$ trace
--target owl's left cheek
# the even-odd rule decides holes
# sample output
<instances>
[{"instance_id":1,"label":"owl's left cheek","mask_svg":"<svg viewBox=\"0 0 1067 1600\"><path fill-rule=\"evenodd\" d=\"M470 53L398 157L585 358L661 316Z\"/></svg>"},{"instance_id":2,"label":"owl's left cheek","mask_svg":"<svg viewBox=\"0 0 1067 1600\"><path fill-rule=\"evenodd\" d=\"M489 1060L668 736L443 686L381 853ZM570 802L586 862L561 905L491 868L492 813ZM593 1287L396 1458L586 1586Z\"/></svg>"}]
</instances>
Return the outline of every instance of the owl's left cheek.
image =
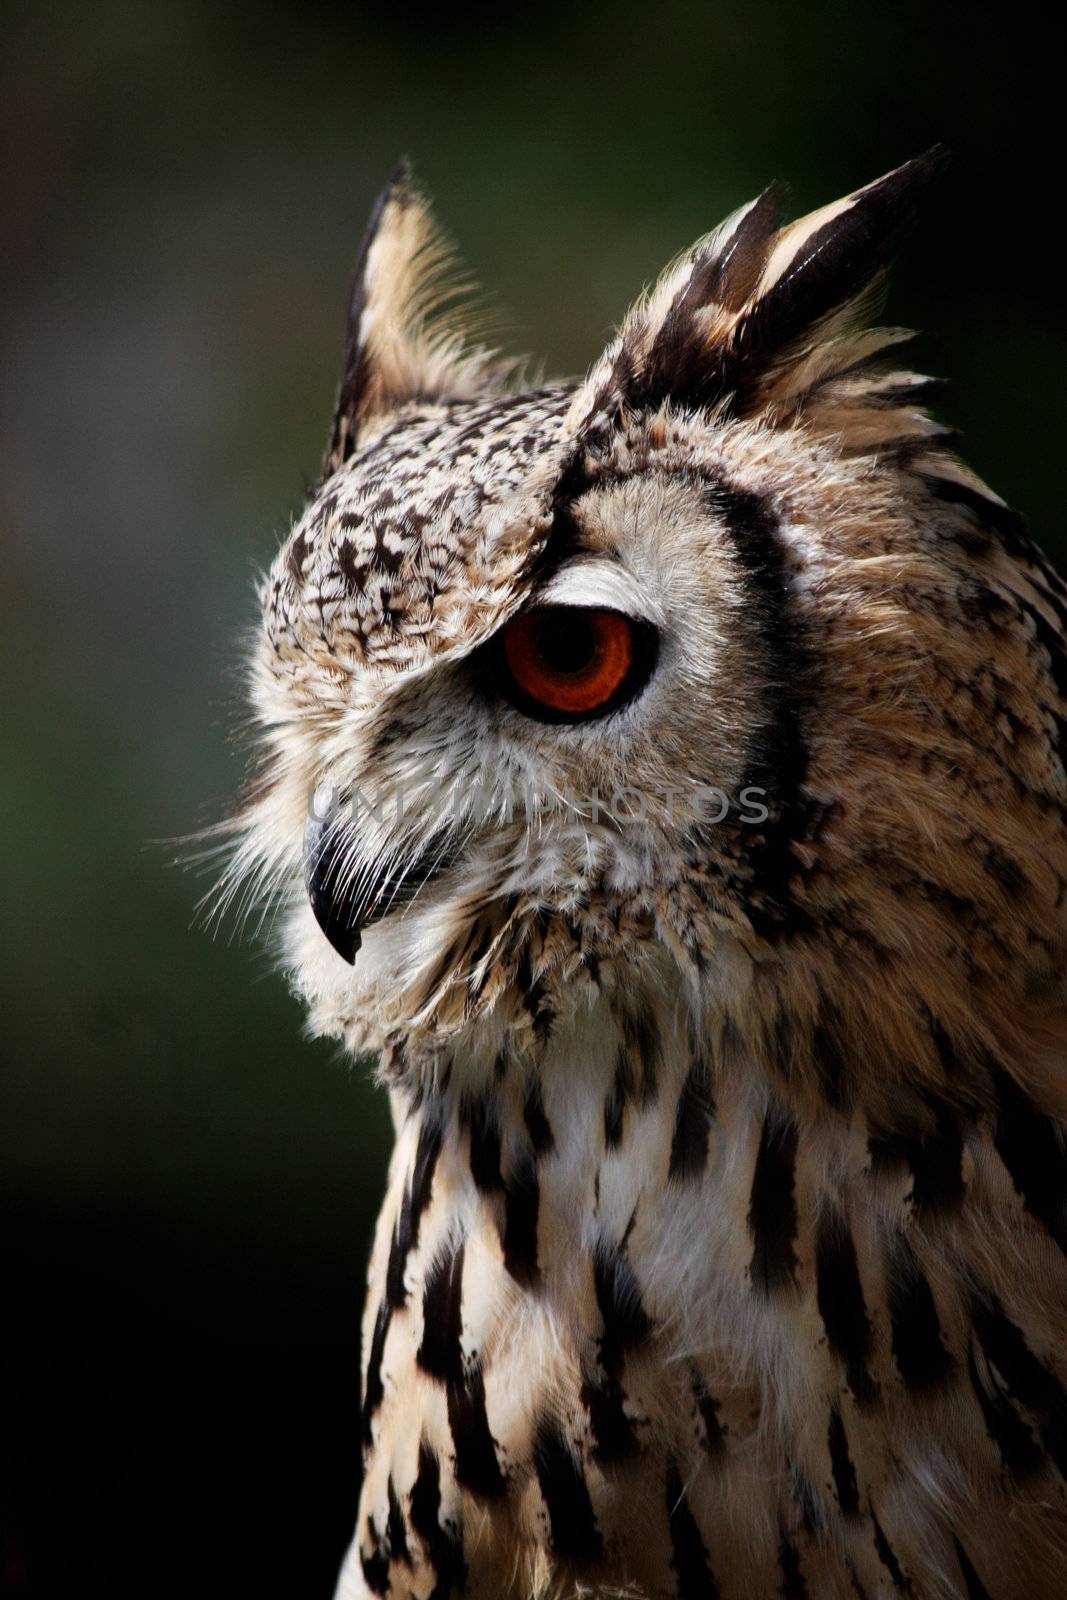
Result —
<instances>
[{"instance_id":1,"label":"owl's left cheek","mask_svg":"<svg viewBox=\"0 0 1067 1600\"><path fill-rule=\"evenodd\" d=\"M454 863L455 855L436 834L416 854L400 864L391 854L380 860L368 860L345 806L324 798L321 790L312 800L304 837L304 878L307 895L315 920L330 945L351 966L362 944L362 929L409 905L419 892Z\"/></svg>"}]
</instances>

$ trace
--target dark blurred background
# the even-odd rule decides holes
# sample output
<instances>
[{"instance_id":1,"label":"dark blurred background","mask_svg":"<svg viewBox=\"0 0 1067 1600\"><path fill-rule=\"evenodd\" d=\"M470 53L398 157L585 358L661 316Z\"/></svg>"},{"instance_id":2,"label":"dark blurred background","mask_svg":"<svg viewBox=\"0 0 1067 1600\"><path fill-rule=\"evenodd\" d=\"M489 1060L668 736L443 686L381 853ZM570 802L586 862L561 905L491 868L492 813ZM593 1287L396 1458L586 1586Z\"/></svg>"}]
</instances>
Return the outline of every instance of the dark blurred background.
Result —
<instances>
[{"instance_id":1,"label":"dark blurred background","mask_svg":"<svg viewBox=\"0 0 1067 1600\"><path fill-rule=\"evenodd\" d=\"M23 5L0 9L0 184L6 228L0 267L0 495L3 721L0 810L4 881L2 1180L7 1237L0 1453L5 1594L326 1598L355 1513L358 1322L366 1249L387 1156L387 1116L366 1071L301 1035L302 1018L261 946L209 935L192 924L202 881L166 865L173 852L153 844L222 816L240 784L240 636L254 622L253 578L296 512L321 456L339 358L344 296L365 214L385 173L407 151L478 276L550 373L579 371L634 293L668 257L776 176L790 181L797 213L837 196L939 140L956 158L897 274L891 318L932 330L919 359L952 380L941 410L966 431L968 456L1062 559L1060 155L1044 122L1060 105L1038 66L1050 46L1021 11L848 0L807 5L685 3L466 10L326 4L231 6L204 0Z\"/></svg>"}]
</instances>

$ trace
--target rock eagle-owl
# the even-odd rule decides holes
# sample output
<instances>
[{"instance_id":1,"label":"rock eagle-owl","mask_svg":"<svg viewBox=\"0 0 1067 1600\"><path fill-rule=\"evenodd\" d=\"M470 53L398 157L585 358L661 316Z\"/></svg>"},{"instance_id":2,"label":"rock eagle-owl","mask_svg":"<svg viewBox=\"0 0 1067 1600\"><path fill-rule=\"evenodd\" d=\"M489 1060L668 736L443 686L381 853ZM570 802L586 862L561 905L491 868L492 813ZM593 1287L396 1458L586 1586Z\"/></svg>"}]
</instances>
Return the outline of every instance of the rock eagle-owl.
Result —
<instances>
[{"instance_id":1,"label":"rock eagle-owl","mask_svg":"<svg viewBox=\"0 0 1067 1600\"><path fill-rule=\"evenodd\" d=\"M405 169L379 198L356 271L338 402L321 482L266 579L251 693L262 758L236 817L228 880L282 899L285 958L315 1031L377 1058L397 1135L370 1265L363 1339L362 1499L339 1595L538 1600L584 1596L1016 1599L1067 1596L1063 946L1067 590L1009 509L953 455L951 435L924 410L926 381L900 366L905 333L871 325L889 257L936 159L927 156L786 227L771 189L667 267L583 381L530 387L448 313L448 255Z\"/></svg>"}]
</instances>

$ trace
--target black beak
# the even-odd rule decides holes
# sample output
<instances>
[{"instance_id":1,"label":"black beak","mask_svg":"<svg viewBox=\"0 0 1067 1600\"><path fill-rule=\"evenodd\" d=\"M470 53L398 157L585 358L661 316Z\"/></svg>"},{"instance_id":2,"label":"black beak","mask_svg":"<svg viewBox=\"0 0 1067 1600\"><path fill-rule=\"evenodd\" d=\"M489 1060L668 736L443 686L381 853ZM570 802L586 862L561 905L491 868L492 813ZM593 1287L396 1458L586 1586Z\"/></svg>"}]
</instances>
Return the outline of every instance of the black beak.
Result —
<instances>
[{"instance_id":1,"label":"black beak","mask_svg":"<svg viewBox=\"0 0 1067 1600\"><path fill-rule=\"evenodd\" d=\"M304 855L305 886L314 916L329 943L346 962L353 964L361 943L361 930L364 920L361 899L345 889L342 874L345 857L351 854L351 836L339 813L331 807L320 817L313 802L305 830Z\"/></svg>"},{"instance_id":2,"label":"black beak","mask_svg":"<svg viewBox=\"0 0 1067 1600\"><path fill-rule=\"evenodd\" d=\"M321 791L309 811L304 844L304 872L306 889L313 914L328 942L351 966L361 946L363 929L391 912L409 904L421 888L452 865L456 856L440 835L432 836L426 848L399 874L393 864L378 873L369 870L354 874L351 869L355 841L352 823L342 804L319 805Z\"/></svg>"}]
</instances>

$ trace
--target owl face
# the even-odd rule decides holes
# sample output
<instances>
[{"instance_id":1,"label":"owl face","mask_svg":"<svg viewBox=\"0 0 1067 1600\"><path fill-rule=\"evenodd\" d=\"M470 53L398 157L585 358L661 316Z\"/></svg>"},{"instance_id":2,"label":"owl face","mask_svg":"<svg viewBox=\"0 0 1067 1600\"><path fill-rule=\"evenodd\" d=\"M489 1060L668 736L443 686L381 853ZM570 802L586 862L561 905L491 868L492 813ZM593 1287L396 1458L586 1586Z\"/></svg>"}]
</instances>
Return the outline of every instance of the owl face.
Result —
<instances>
[{"instance_id":1,"label":"owl face","mask_svg":"<svg viewBox=\"0 0 1067 1600\"><path fill-rule=\"evenodd\" d=\"M916 404L921 382L884 362L899 333L865 328L862 311L929 162L918 162L784 230L769 192L692 249L633 310L585 382L512 393L509 371L430 314L442 261L424 206L402 174L379 201L356 274L341 391L322 484L269 574L252 693L266 758L240 818L232 881L250 876L286 900L285 952L317 1027L360 1049L480 1029L490 1052L508 1027L538 1027L537 996L575 1005L592 974L667 961L698 983L740 994L770 971L812 1009L813 956L873 969L940 962L959 931L922 890L926 859L959 850L960 897L1002 919L1004 894L966 866L973 784L945 805L945 773L982 755L963 722L942 715L938 678L967 679L970 711L988 745L981 695L1007 676L988 665L996 614L974 576L975 545L1002 559L983 527L997 502L942 449L939 429Z\"/></svg>"},{"instance_id":2,"label":"owl face","mask_svg":"<svg viewBox=\"0 0 1067 1600\"><path fill-rule=\"evenodd\" d=\"M279 558L269 583L265 703L282 703L302 754L290 771L292 834L303 840L305 888L294 915L303 969L336 995L335 1005L381 1013L384 984L416 1008L445 949L470 945L471 972L528 920L555 918L568 927L575 960L594 958L604 943L584 909L595 900L597 919L653 922L667 884L683 875L695 828L705 824L736 832L760 817L765 796L756 768L761 736L772 720L759 611L752 606L736 544L737 492L720 486L712 469L713 431L665 427L646 461L606 459L564 513L554 505L553 462L565 471L562 424L574 392L555 388L517 404L467 401L428 408L394 426L327 482ZM657 458L693 447L704 457L700 473L661 468Z\"/></svg>"}]
</instances>

